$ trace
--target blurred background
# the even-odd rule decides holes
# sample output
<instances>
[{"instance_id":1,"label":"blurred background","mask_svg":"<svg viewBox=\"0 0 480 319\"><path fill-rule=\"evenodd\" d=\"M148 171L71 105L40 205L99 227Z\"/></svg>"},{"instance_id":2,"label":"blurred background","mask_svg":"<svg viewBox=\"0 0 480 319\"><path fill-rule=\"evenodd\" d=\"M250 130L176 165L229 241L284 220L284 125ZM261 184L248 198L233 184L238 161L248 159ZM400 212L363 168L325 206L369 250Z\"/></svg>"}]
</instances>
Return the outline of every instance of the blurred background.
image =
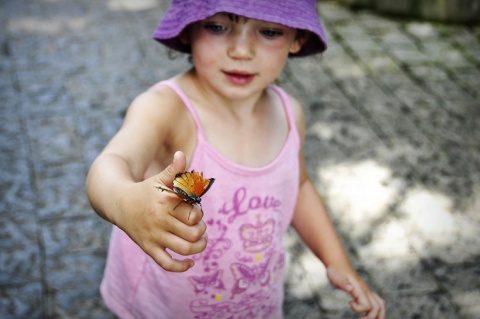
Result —
<instances>
[{"instance_id":1,"label":"blurred background","mask_svg":"<svg viewBox=\"0 0 480 319\"><path fill-rule=\"evenodd\" d=\"M480 1L415 0L345 0L318 2L318 9L329 39L329 48L323 56L290 60L280 80L285 89L302 101L307 117L307 138L305 148L310 175L326 201L353 263L365 278L389 303L389 318L480 319L480 26ZM103 305L98 292L108 246L110 226L91 211L84 190L84 181L89 165L120 126L126 109L134 97L153 84L190 67L186 57L170 60L165 49L151 39L154 28L169 4L165 0L2 0L0 4L0 239L0 318L114 318ZM289 274L286 283L285 318L357 318L349 312L347 295L328 286L323 267L290 230L285 240L288 251Z\"/></svg>"}]
</instances>

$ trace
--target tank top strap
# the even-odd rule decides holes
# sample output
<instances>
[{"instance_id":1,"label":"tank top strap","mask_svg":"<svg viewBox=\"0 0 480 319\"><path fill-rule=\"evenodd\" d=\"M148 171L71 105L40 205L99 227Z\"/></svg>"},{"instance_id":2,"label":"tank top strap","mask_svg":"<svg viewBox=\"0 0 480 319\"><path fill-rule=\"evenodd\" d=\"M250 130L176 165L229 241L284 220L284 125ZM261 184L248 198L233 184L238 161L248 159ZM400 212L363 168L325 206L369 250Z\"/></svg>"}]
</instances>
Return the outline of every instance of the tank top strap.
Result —
<instances>
[{"instance_id":1,"label":"tank top strap","mask_svg":"<svg viewBox=\"0 0 480 319\"><path fill-rule=\"evenodd\" d=\"M291 132L297 132L295 116L294 115L290 98L284 90L278 86L272 84L270 87L271 88L279 95L282 101L283 106L286 113L287 119L290 129Z\"/></svg>"},{"instance_id":2,"label":"tank top strap","mask_svg":"<svg viewBox=\"0 0 480 319\"><path fill-rule=\"evenodd\" d=\"M203 133L202 127L197 113L191 102L187 96L184 92L177 84L170 80L166 80L158 83L152 86L152 88L158 87L163 85L168 87L174 91L180 98L190 113L195 123L197 130L197 134L203 138L204 134Z\"/></svg>"}]
</instances>

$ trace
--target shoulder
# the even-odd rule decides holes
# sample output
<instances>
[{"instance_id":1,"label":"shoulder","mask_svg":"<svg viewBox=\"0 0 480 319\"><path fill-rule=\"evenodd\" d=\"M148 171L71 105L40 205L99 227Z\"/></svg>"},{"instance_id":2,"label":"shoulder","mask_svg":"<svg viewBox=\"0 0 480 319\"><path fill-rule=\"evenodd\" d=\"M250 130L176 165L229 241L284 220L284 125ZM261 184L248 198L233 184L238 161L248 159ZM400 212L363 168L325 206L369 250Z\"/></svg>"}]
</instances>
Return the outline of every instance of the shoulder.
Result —
<instances>
[{"instance_id":1,"label":"shoulder","mask_svg":"<svg viewBox=\"0 0 480 319\"><path fill-rule=\"evenodd\" d=\"M161 115L165 113L173 112L181 110L182 102L180 98L172 89L165 85L157 85L145 91L136 97L131 104L126 115L133 114L143 114L147 116L156 114Z\"/></svg>"},{"instance_id":2,"label":"shoulder","mask_svg":"<svg viewBox=\"0 0 480 319\"><path fill-rule=\"evenodd\" d=\"M157 130L165 137L180 124L187 116L186 110L180 97L169 87L165 85L157 85L147 90L140 94L133 100L128 109L124 121L124 126L140 126L147 127L151 130Z\"/></svg>"},{"instance_id":3,"label":"shoulder","mask_svg":"<svg viewBox=\"0 0 480 319\"><path fill-rule=\"evenodd\" d=\"M288 96L293 112L297 122L297 125L299 120L303 121L304 119L304 110L301 104L296 98L291 95L288 94L287 96Z\"/></svg>"},{"instance_id":4,"label":"shoulder","mask_svg":"<svg viewBox=\"0 0 480 319\"><path fill-rule=\"evenodd\" d=\"M296 126L302 143L302 145L305 138L305 131L306 129L304 110L300 102L292 96L290 94L289 97L295 118L295 120Z\"/></svg>"},{"instance_id":5,"label":"shoulder","mask_svg":"<svg viewBox=\"0 0 480 319\"><path fill-rule=\"evenodd\" d=\"M287 92L282 88L278 88L280 91L284 93L285 98L286 98L293 115L294 116L296 125L299 132L300 136L303 136L305 131L305 119L304 110L300 102L293 96Z\"/></svg>"},{"instance_id":6,"label":"shoulder","mask_svg":"<svg viewBox=\"0 0 480 319\"><path fill-rule=\"evenodd\" d=\"M275 89L282 94L286 99L286 101L289 105L290 109L292 110L294 115L298 122L299 119L303 119L304 115L304 112L301 104L294 96L289 93L283 88L278 86L274 86Z\"/></svg>"},{"instance_id":7,"label":"shoulder","mask_svg":"<svg viewBox=\"0 0 480 319\"><path fill-rule=\"evenodd\" d=\"M170 88L164 85L157 85L145 91L136 97L132 102L127 111L121 131L129 133L130 137L138 137L138 143L147 144L164 145L170 144L176 141L179 136L184 136L178 132L188 131L188 127L192 127L190 118L181 98Z\"/></svg>"}]
</instances>

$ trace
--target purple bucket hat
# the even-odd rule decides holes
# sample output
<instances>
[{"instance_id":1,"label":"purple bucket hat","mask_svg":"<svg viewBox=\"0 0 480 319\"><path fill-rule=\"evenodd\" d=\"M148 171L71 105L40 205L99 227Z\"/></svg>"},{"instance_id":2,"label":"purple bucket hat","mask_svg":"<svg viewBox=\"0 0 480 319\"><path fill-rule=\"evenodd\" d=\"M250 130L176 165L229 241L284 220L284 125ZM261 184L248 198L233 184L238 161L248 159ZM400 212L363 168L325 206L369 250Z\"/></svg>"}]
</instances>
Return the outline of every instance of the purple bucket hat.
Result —
<instances>
[{"instance_id":1,"label":"purple bucket hat","mask_svg":"<svg viewBox=\"0 0 480 319\"><path fill-rule=\"evenodd\" d=\"M246 0L242 1L238 0L172 0L172 4L160 22L154 34L153 38L163 44L175 50L186 53L190 53L190 46L181 43L178 36L190 24L202 20L221 12L231 13L253 19L261 20L281 24L292 28L310 31L310 35L307 41L299 52L289 56L306 56L311 55L325 51L327 47L327 43L325 34L316 11L316 0Z\"/></svg>"}]
</instances>

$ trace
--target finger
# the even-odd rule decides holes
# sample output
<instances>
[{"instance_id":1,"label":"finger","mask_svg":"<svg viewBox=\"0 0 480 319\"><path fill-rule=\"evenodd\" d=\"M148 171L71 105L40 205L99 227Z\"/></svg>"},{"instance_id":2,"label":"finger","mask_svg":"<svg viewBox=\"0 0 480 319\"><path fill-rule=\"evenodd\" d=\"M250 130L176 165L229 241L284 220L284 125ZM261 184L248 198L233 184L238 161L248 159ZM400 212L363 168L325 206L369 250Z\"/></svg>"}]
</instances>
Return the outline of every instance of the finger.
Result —
<instances>
[{"instance_id":1,"label":"finger","mask_svg":"<svg viewBox=\"0 0 480 319\"><path fill-rule=\"evenodd\" d=\"M386 314L387 306L385 300L379 297L377 297L381 300L379 300L381 308L379 319L384 319L386 318Z\"/></svg>"},{"instance_id":2,"label":"finger","mask_svg":"<svg viewBox=\"0 0 480 319\"><path fill-rule=\"evenodd\" d=\"M374 300L371 299L370 302L370 306L371 304L370 310L366 311L366 315L359 319L377 319L380 312L380 307L378 303Z\"/></svg>"},{"instance_id":3,"label":"finger","mask_svg":"<svg viewBox=\"0 0 480 319\"><path fill-rule=\"evenodd\" d=\"M162 236L163 237L161 241L165 247L178 254L183 256L187 256L196 254L200 253L205 249L207 244L207 240L206 236L202 236L199 240L192 242L189 241L180 237L175 234L167 233Z\"/></svg>"},{"instance_id":4,"label":"finger","mask_svg":"<svg viewBox=\"0 0 480 319\"><path fill-rule=\"evenodd\" d=\"M368 301L364 300L354 300L350 302L350 306L353 311L358 314L359 313L363 313L371 311L372 307L371 303Z\"/></svg>"},{"instance_id":5,"label":"finger","mask_svg":"<svg viewBox=\"0 0 480 319\"><path fill-rule=\"evenodd\" d=\"M168 271L177 272L184 272L194 266L194 261L190 259L180 260L172 258L170 254L163 249L159 248L155 252L150 255L159 266Z\"/></svg>"},{"instance_id":6,"label":"finger","mask_svg":"<svg viewBox=\"0 0 480 319\"><path fill-rule=\"evenodd\" d=\"M385 304L383 300L378 295L374 293L367 294L367 298L370 304L370 309L366 311L366 312L365 316L364 316L359 319L384 319L385 317ZM362 312L361 309L360 312Z\"/></svg>"},{"instance_id":7,"label":"finger","mask_svg":"<svg viewBox=\"0 0 480 319\"><path fill-rule=\"evenodd\" d=\"M175 235L187 241L191 242L195 242L201 239L204 235L206 231L207 227L204 221L200 220L199 222L194 225L190 225L186 224L179 220L173 217L169 217L171 218L164 220L164 228L167 232Z\"/></svg>"},{"instance_id":8,"label":"finger","mask_svg":"<svg viewBox=\"0 0 480 319\"><path fill-rule=\"evenodd\" d=\"M185 223L192 225L197 223L203 217L203 213L200 209L200 218L195 218L198 213L194 214L194 218L193 219L190 218L193 211L194 205L188 203L179 197L173 190L160 186L154 186L164 194L160 195L161 202L165 205L170 206L168 213L172 216L181 220Z\"/></svg>"},{"instance_id":9,"label":"finger","mask_svg":"<svg viewBox=\"0 0 480 319\"><path fill-rule=\"evenodd\" d=\"M378 310L375 312L375 316L370 317L372 318L385 319L386 315L386 308L385 301L379 296L375 293L373 293L372 300L373 308Z\"/></svg>"},{"instance_id":10,"label":"finger","mask_svg":"<svg viewBox=\"0 0 480 319\"><path fill-rule=\"evenodd\" d=\"M351 283L352 287L350 293L354 299L350 302L350 306L355 313L361 313L366 312L370 310L372 306L370 301L365 292L358 284L356 281L355 283Z\"/></svg>"},{"instance_id":11,"label":"finger","mask_svg":"<svg viewBox=\"0 0 480 319\"><path fill-rule=\"evenodd\" d=\"M182 200L176 207L170 211L170 214L185 224L189 225L193 225L197 224L201 221L203 217L203 213L202 208L198 205L192 205L187 203Z\"/></svg>"}]
</instances>

